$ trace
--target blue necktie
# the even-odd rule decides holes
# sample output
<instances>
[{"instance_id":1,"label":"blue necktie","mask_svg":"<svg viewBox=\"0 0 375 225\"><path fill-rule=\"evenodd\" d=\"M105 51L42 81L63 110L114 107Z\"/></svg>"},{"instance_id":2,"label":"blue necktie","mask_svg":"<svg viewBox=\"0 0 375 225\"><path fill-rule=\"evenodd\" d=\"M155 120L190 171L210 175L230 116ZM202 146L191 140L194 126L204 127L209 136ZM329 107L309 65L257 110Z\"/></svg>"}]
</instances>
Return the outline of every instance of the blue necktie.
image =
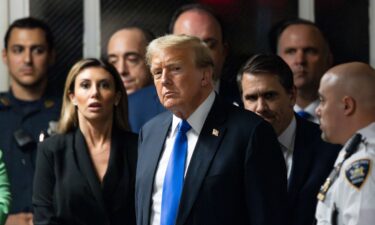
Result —
<instances>
[{"instance_id":1,"label":"blue necktie","mask_svg":"<svg viewBox=\"0 0 375 225\"><path fill-rule=\"evenodd\" d=\"M301 110L302 111L298 111L297 114L301 117L307 120L308 120L313 116L311 114L305 111Z\"/></svg>"},{"instance_id":2,"label":"blue necktie","mask_svg":"<svg viewBox=\"0 0 375 225\"><path fill-rule=\"evenodd\" d=\"M163 189L162 199L161 218L161 225L174 225L176 220L179 203L183 187L184 179L185 165L187 153L187 138L186 134L191 128L191 127L186 120L182 120L179 125L173 148L168 164L164 180Z\"/></svg>"}]
</instances>

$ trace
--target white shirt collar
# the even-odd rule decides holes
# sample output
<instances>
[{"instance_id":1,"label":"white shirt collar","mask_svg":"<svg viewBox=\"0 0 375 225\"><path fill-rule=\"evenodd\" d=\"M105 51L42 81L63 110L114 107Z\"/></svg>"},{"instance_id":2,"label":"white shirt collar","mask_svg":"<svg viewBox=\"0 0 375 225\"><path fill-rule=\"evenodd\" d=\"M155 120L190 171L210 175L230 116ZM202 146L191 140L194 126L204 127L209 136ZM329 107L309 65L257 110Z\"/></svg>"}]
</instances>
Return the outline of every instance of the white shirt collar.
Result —
<instances>
[{"instance_id":1,"label":"white shirt collar","mask_svg":"<svg viewBox=\"0 0 375 225\"><path fill-rule=\"evenodd\" d=\"M310 119L309 120L317 124L319 124L319 120L315 112L316 109L319 105L321 100L317 99L316 100L310 103L307 107L303 108L302 108L296 104L294 106L294 111L297 112L302 111L302 110L308 113L313 117Z\"/></svg>"},{"instance_id":2,"label":"white shirt collar","mask_svg":"<svg viewBox=\"0 0 375 225\"><path fill-rule=\"evenodd\" d=\"M284 146L290 151L294 149L294 144L296 129L297 125L296 124L296 120L294 115L292 119L292 120L287 128L279 135L278 139L279 143L280 143Z\"/></svg>"},{"instance_id":3,"label":"white shirt collar","mask_svg":"<svg viewBox=\"0 0 375 225\"><path fill-rule=\"evenodd\" d=\"M201 104L189 117L187 120L190 125L191 126L193 131L199 135L206 119L215 99L215 93L213 90L209 95ZM172 134L177 131L177 127L179 123L180 123L182 119L174 115L173 116L171 130Z\"/></svg>"}]
</instances>

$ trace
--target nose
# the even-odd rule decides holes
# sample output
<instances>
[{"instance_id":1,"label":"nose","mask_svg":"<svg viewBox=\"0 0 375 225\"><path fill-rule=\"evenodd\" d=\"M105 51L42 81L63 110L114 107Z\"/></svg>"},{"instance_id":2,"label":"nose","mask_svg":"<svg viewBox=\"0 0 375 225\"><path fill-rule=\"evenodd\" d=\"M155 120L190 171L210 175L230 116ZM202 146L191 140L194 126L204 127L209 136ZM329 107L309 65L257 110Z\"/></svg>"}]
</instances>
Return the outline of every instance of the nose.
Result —
<instances>
[{"instance_id":1,"label":"nose","mask_svg":"<svg viewBox=\"0 0 375 225\"><path fill-rule=\"evenodd\" d=\"M259 97L256 104L257 104L256 107L256 113L262 114L264 111L268 110L268 106L266 101L263 98Z\"/></svg>"},{"instance_id":2,"label":"nose","mask_svg":"<svg viewBox=\"0 0 375 225\"><path fill-rule=\"evenodd\" d=\"M161 79L162 83L164 86L170 84L171 80L170 82L170 76L167 70L165 69L164 68L162 72Z\"/></svg>"},{"instance_id":3,"label":"nose","mask_svg":"<svg viewBox=\"0 0 375 225\"><path fill-rule=\"evenodd\" d=\"M302 50L298 50L296 53L295 58L295 63L298 65L304 65L306 62L306 58L304 52Z\"/></svg>"},{"instance_id":4,"label":"nose","mask_svg":"<svg viewBox=\"0 0 375 225\"><path fill-rule=\"evenodd\" d=\"M315 112L318 118L322 117L321 116L321 110L320 103L317 108L316 107Z\"/></svg>"},{"instance_id":5,"label":"nose","mask_svg":"<svg viewBox=\"0 0 375 225\"><path fill-rule=\"evenodd\" d=\"M96 85L92 85L91 90L91 97L93 98L97 98L99 95L99 87Z\"/></svg>"},{"instance_id":6,"label":"nose","mask_svg":"<svg viewBox=\"0 0 375 225\"><path fill-rule=\"evenodd\" d=\"M117 67L116 67L120 75L128 75L129 73L128 67L125 59L120 59L118 63Z\"/></svg>"},{"instance_id":7,"label":"nose","mask_svg":"<svg viewBox=\"0 0 375 225\"><path fill-rule=\"evenodd\" d=\"M22 58L24 58L24 62L27 64L31 64L32 62L32 51L29 49L25 49L24 53L24 57Z\"/></svg>"}]
</instances>

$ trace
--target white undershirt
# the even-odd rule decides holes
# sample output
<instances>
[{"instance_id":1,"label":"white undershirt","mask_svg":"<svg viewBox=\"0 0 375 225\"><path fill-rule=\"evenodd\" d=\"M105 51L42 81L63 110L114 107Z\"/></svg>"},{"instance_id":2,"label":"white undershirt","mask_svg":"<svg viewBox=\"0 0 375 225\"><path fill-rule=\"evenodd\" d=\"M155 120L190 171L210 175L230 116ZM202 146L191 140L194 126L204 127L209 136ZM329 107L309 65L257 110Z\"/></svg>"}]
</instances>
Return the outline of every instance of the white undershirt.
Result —
<instances>
[{"instance_id":1,"label":"white undershirt","mask_svg":"<svg viewBox=\"0 0 375 225\"><path fill-rule=\"evenodd\" d=\"M294 115L293 118L288 127L279 135L278 139L279 143L283 146L282 149L287 169L287 178L289 179L293 162L293 156L295 139L296 129L296 120Z\"/></svg>"},{"instance_id":2,"label":"white undershirt","mask_svg":"<svg viewBox=\"0 0 375 225\"><path fill-rule=\"evenodd\" d=\"M177 132L177 127L181 120L178 116L173 115L172 124L169 131L164 145L162 154L156 172L154 184L153 188L152 201L151 215L150 220L150 224L155 225L160 225L160 218L161 208L162 194L164 179L169 159L172 152L173 147L175 139ZM194 112L187 120L192 128L187 133L188 144L187 155L185 170L185 177L187 172L189 164L195 148L198 138L208 114L214 102L215 98L215 93L213 90L205 100Z\"/></svg>"}]
</instances>

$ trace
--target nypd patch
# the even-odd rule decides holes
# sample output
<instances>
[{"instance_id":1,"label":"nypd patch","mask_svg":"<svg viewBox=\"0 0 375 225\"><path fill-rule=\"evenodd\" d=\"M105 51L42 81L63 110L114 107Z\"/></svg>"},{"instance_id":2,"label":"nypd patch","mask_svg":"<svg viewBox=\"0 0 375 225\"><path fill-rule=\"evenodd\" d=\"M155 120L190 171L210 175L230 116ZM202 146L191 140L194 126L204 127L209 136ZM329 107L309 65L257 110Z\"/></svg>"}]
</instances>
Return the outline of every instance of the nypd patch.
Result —
<instances>
[{"instance_id":1,"label":"nypd patch","mask_svg":"<svg viewBox=\"0 0 375 225\"><path fill-rule=\"evenodd\" d=\"M369 174L370 169L371 165L371 161L368 159L361 159L353 162L349 165L345 172L346 177L347 181L357 189L358 189L359 191L366 181Z\"/></svg>"}]
</instances>

